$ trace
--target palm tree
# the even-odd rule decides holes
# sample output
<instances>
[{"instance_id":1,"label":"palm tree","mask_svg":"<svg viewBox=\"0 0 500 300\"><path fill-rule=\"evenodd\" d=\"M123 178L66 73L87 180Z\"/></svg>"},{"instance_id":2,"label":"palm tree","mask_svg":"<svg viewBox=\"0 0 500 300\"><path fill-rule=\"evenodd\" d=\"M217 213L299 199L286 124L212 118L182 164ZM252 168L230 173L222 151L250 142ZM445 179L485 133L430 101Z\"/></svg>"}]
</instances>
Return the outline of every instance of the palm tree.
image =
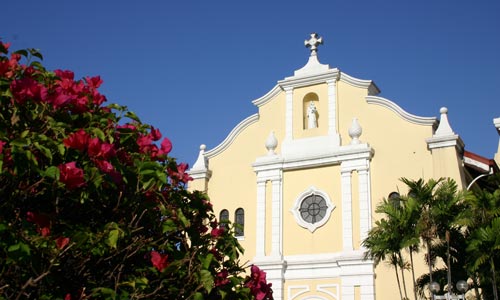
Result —
<instances>
[{"instance_id":1,"label":"palm tree","mask_svg":"<svg viewBox=\"0 0 500 300\"><path fill-rule=\"evenodd\" d=\"M429 268L429 283L433 281L432 275L433 257L431 251L431 245L436 236L436 227L433 220L431 208L434 201L434 190L443 179L442 178L437 180L431 179L426 183L423 179L415 180L417 181L404 178L399 179L407 185L409 191L408 193L408 197L414 199L418 204L420 215L416 225L420 237L425 244L427 251L427 264Z\"/></svg>"},{"instance_id":2,"label":"palm tree","mask_svg":"<svg viewBox=\"0 0 500 300\"><path fill-rule=\"evenodd\" d=\"M478 270L481 265L488 265L491 273L491 279L493 295L495 300L498 300L498 296L496 274L495 259L499 259L500 241L500 217L495 217L489 225L478 228L471 234L471 238L466 251L473 257L473 263L472 270L474 271Z\"/></svg>"},{"instance_id":3,"label":"palm tree","mask_svg":"<svg viewBox=\"0 0 500 300\"><path fill-rule=\"evenodd\" d=\"M362 244L367 250L365 253L365 259L370 259L374 261L374 265L376 266L381 262L387 259L394 268L401 300L404 300L402 290L401 281L398 272L398 266L401 266L400 260L398 255L399 249L399 243L394 241L393 234L391 234L393 229L391 224L386 219L376 220L374 227L369 232Z\"/></svg>"}]
</instances>

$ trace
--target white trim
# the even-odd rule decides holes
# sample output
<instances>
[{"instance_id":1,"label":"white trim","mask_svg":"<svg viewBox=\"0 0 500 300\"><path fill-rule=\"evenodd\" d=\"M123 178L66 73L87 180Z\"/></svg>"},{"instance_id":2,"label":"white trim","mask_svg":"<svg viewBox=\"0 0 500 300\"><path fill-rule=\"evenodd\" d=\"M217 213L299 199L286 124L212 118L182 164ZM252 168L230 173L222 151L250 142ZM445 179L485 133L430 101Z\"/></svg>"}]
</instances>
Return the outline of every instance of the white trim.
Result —
<instances>
[{"instance_id":1,"label":"white trim","mask_svg":"<svg viewBox=\"0 0 500 300\"><path fill-rule=\"evenodd\" d=\"M471 158L464 156L464 163L471 165L472 165L485 171L490 171L490 166L481 162L477 160L475 160Z\"/></svg>"},{"instance_id":2,"label":"white trim","mask_svg":"<svg viewBox=\"0 0 500 300\"><path fill-rule=\"evenodd\" d=\"M293 206L290 211L291 211L298 225L309 230L312 233L318 228L323 226L330 219L331 213L335 207L327 193L320 190L313 186L300 194L296 199ZM299 211L302 201L307 197L316 194L320 196L325 200L327 207L327 211L326 209L325 215L319 222L315 223L310 223L303 220L301 216Z\"/></svg>"},{"instance_id":3,"label":"white trim","mask_svg":"<svg viewBox=\"0 0 500 300\"><path fill-rule=\"evenodd\" d=\"M454 147L460 152L462 152L464 148L464 144L462 140L458 135L454 134L455 135L445 136L437 136L429 138L426 139L426 141L430 150L433 149L450 147Z\"/></svg>"},{"instance_id":4,"label":"white trim","mask_svg":"<svg viewBox=\"0 0 500 300\"><path fill-rule=\"evenodd\" d=\"M374 96L380 93L380 90L372 80L365 80L353 77L343 72L340 72L340 81L344 82L351 85L352 86L360 88L364 88L368 90L368 94Z\"/></svg>"},{"instance_id":5,"label":"white trim","mask_svg":"<svg viewBox=\"0 0 500 300\"><path fill-rule=\"evenodd\" d=\"M340 287L339 284L320 284L322 285L317 285L316 288L317 291L320 292L324 293L330 296L335 299L339 299L339 291ZM335 288L336 290L336 294L333 293L327 290L329 288Z\"/></svg>"},{"instance_id":6,"label":"white trim","mask_svg":"<svg viewBox=\"0 0 500 300\"><path fill-rule=\"evenodd\" d=\"M252 101L252 104L256 105L254 106L260 107L266 104L272 100L275 96L279 94L282 90L279 85L275 85L270 91L263 96L259 98Z\"/></svg>"},{"instance_id":7,"label":"white trim","mask_svg":"<svg viewBox=\"0 0 500 300\"><path fill-rule=\"evenodd\" d=\"M438 122L436 117L422 117L411 114L407 112L399 106L390 100L381 97L375 96L366 96L365 99L368 104L373 104L382 106L394 112L403 119L409 122L419 125L436 126Z\"/></svg>"},{"instance_id":8,"label":"white trim","mask_svg":"<svg viewBox=\"0 0 500 300\"><path fill-rule=\"evenodd\" d=\"M296 285L294 286L288 286L288 292L287 292L289 300L292 300L297 297L310 291L309 285ZM292 293L292 289L298 289L299 291L293 294Z\"/></svg>"},{"instance_id":9,"label":"white trim","mask_svg":"<svg viewBox=\"0 0 500 300\"><path fill-rule=\"evenodd\" d=\"M285 78L284 80L278 81L278 85L284 89L289 88L294 88L314 85L317 84L326 83L327 80L338 80L340 72L337 68L335 68L324 72L313 75L307 76L294 76Z\"/></svg>"},{"instance_id":10,"label":"white trim","mask_svg":"<svg viewBox=\"0 0 500 300\"><path fill-rule=\"evenodd\" d=\"M338 253L324 253L304 255L285 256L284 259L286 263L285 280L327 279L343 277L344 276L374 276L373 261L364 259L364 251L357 250L355 251L346 251Z\"/></svg>"},{"instance_id":11,"label":"white trim","mask_svg":"<svg viewBox=\"0 0 500 300\"><path fill-rule=\"evenodd\" d=\"M246 128L259 120L259 116L257 112L256 114L252 115L248 117L242 121L235 127L233 129L224 140L224 141L214 148L206 152L205 153L205 157L208 159L212 158L216 156L228 148L234 141L237 136Z\"/></svg>"}]
</instances>

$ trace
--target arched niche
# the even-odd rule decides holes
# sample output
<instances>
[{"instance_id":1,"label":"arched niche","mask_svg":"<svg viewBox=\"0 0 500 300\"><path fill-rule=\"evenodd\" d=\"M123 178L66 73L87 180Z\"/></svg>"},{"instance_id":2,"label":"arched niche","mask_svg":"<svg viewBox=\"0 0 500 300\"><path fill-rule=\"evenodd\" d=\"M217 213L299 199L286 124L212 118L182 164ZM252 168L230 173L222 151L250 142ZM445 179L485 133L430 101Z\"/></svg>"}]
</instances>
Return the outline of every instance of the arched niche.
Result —
<instances>
[{"instance_id":1,"label":"arched niche","mask_svg":"<svg viewBox=\"0 0 500 300\"><path fill-rule=\"evenodd\" d=\"M306 130L311 129L318 128L320 123L319 102L319 98L317 94L312 91L304 96L302 100L303 120L303 129Z\"/></svg>"}]
</instances>

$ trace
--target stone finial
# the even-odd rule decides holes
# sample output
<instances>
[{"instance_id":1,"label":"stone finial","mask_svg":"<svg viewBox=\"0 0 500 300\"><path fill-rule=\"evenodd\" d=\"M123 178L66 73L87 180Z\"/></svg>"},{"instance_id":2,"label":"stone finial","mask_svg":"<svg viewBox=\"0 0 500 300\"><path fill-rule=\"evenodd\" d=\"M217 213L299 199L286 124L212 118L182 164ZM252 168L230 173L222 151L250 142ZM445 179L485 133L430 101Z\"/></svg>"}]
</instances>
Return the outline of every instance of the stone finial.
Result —
<instances>
[{"instance_id":1,"label":"stone finial","mask_svg":"<svg viewBox=\"0 0 500 300\"><path fill-rule=\"evenodd\" d=\"M265 146L268 151L268 155L276 155L275 150L277 148L278 142L276 137L275 136L274 131L271 131L265 143Z\"/></svg>"},{"instance_id":2,"label":"stone finial","mask_svg":"<svg viewBox=\"0 0 500 300\"><path fill-rule=\"evenodd\" d=\"M348 131L349 135L352 138L350 145L360 144L360 142L359 137L360 137L362 133L362 129L359 123L357 118L353 118L353 120L351 124L351 126Z\"/></svg>"},{"instance_id":3,"label":"stone finial","mask_svg":"<svg viewBox=\"0 0 500 300\"><path fill-rule=\"evenodd\" d=\"M317 47L322 44L323 44L323 38L318 36L318 34L316 33L311 33L310 35L310 39L305 41L304 43L307 48L310 48L311 53L310 55L312 56L316 56L317 52Z\"/></svg>"},{"instance_id":4,"label":"stone finial","mask_svg":"<svg viewBox=\"0 0 500 300\"><path fill-rule=\"evenodd\" d=\"M199 154L197 159L191 170L208 170L208 160L206 159L204 154L205 154L206 145L205 144L201 144Z\"/></svg>"},{"instance_id":5,"label":"stone finial","mask_svg":"<svg viewBox=\"0 0 500 300\"><path fill-rule=\"evenodd\" d=\"M448 111L447 107L442 107L440 110L441 115L440 120L439 126L438 127L434 134L435 137L446 136L454 135L455 134L452 129L449 123L447 115Z\"/></svg>"}]
</instances>

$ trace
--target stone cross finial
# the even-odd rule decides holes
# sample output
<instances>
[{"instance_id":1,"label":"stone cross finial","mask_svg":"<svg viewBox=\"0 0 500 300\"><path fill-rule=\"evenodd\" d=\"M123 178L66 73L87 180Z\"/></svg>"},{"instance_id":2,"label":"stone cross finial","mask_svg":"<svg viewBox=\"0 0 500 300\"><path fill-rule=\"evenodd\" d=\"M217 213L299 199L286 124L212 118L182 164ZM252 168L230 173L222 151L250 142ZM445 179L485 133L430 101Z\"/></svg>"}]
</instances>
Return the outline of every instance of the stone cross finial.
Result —
<instances>
[{"instance_id":1,"label":"stone cross finial","mask_svg":"<svg viewBox=\"0 0 500 300\"><path fill-rule=\"evenodd\" d=\"M323 40L321 36L320 38L317 33L312 33L310 34L311 38L309 40L305 40L305 46L311 50L311 56L315 56L317 53L317 47L322 44L323 44Z\"/></svg>"}]
</instances>

